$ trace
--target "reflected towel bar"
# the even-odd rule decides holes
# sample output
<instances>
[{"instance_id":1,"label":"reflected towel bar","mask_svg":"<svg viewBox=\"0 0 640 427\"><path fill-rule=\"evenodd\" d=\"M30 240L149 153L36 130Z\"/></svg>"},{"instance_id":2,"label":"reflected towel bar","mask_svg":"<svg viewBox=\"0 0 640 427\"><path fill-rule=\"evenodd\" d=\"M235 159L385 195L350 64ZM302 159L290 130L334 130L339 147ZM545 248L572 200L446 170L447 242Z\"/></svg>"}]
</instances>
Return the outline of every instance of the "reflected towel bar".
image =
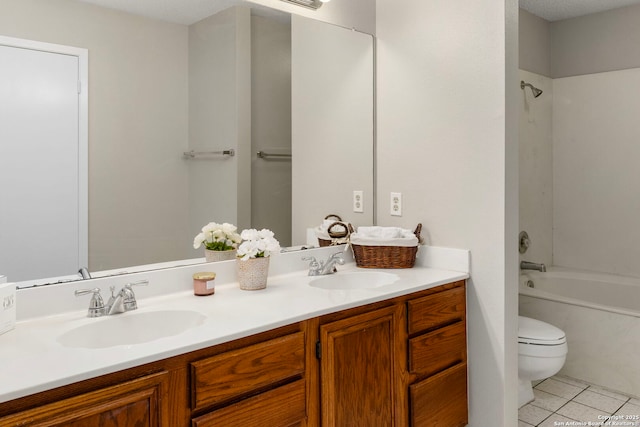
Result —
<instances>
[{"instance_id":1,"label":"reflected towel bar","mask_svg":"<svg viewBox=\"0 0 640 427\"><path fill-rule=\"evenodd\" d=\"M290 158L293 156L290 154L268 153L263 151L259 151L256 153L258 158L265 159L270 157L285 158Z\"/></svg>"},{"instance_id":2,"label":"reflected towel bar","mask_svg":"<svg viewBox=\"0 0 640 427\"><path fill-rule=\"evenodd\" d=\"M213 155L222 155L231 157L235 156L235 150L233 149L228 149L226 150L218 151L196 152L192 150L193 151L185 152L183 153L183 157L187 159L192 159L197 157Z\"/></svg>"}]
</instances>

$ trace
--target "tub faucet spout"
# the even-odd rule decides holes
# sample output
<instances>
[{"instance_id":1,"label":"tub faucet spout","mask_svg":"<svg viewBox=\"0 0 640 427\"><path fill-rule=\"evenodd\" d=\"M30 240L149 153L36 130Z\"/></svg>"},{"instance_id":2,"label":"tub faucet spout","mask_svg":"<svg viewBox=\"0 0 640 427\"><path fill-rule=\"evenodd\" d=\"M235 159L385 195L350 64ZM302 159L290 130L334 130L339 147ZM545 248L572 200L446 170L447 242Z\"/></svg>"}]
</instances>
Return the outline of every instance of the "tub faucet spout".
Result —
<instances>
[{"instance_id":1,"label":"tub faucet spout","mask_svg":"<svg viewBox=\"0 0 640 427\"><path fill-rule=\"evenodd\" d=\"M546 272L546 268L545 264L541 263L536 263L525 261L521 261L520 265L520 269L523 270L536 270L542 272Z\"/></svg>"}]
</instances>

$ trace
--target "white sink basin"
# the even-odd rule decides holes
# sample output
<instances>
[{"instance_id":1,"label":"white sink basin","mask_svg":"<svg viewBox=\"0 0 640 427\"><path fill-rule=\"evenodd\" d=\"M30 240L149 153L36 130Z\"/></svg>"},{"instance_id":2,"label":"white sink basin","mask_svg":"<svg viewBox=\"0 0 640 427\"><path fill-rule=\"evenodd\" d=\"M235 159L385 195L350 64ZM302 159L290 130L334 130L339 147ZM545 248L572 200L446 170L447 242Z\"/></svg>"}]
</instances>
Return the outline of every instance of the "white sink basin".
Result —
<instances>
[{"instance_id":1,"label":"white sink basin","mask_svg":"<svg viewBox=\"0 0 640 427\"><path fill-rule=\"evenodd\" d=\"M121 345L133 345L152 341L158 339L179 334L191 328L201 325L207 317L197 311L183 310L164 310L159 311L139 313L131 312L95 319L93 323L86 324L70 330L58 337L58 342L66 347L83 348L103 348Z\"/></svg>"},{"instance_id":2,"label":"white sink basin","mask_svg":"<svg viewBox=\"0 0 640 427\"><path fill-rule=\"evenodd\" d=\"M365 271L361 272L340 272L325 276L318 277L311 280L309 284L310 286L324 289L333 290L366 289L371 289L391 284L398 280L398 276L396 274L374 271Z\"/></svg>"}]
</instances>

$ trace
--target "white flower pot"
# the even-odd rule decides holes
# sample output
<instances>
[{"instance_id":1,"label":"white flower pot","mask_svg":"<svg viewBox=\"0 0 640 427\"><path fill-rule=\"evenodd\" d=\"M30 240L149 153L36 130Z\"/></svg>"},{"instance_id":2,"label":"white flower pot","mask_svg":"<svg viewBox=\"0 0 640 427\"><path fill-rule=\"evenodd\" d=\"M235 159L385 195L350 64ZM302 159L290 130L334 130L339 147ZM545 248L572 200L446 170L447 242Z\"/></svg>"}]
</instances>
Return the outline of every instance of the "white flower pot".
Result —
<instances>
[{"instance_id":1,"label":"white flower pot","mask_svg":"<svg viewBox=\"0 0 640 427\"><path fill-rule=\"evenodd\" d=\"M247 290L256 290L265 289L267 285L267 281L270 257L263 257L259 258L251 258L247 260L238 259L236 263L237 265L237 276L240 289Z\"/></svg>"},{"instance_id":2,"label":"white flower pot","mask_svg":"<svg viewBox=\"0 0 640 427\"><path fill-rule=\"evenodd\" d=\"M235 249L223 251L218 251L210 250L205 248L205 257L207 262L215 262L220 261L231 260L235 258L237 254L237 250Z\"/></svg>"}]
</instances>

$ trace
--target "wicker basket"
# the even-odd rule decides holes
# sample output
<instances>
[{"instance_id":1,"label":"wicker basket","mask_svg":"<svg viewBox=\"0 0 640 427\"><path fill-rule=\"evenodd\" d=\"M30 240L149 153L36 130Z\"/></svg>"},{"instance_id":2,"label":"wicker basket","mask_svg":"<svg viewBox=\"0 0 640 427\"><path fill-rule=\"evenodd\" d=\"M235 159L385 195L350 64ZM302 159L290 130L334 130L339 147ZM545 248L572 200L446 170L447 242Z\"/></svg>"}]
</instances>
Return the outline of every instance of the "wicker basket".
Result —
<instances>
[{"instance_id":1,"label":"wicker basket","mask_svg":"<svg viewBox=\"0 0 640 427\"><path fill-rule=\"evenodd\" d=\"M340 216L333 214L325 216L325 220L332 218L336 220L328 227L327 231L331 239L325 239L318 237L319 246L322 247L331 246L336 244L333 239L339 239L347 237L353 230L350 224L347 224L343 222ZM337 225L341 225L342 227L347 228L347 231L333 231L332 228Z\"/></svg>"},{"instance_id":2,"label":"wicker basket","mask_svg":"<svg viewBox=\"0 0 640 427\"><path fill-rule=\"evenodd\" d=\"M357 268L358 267L367 268L393 269L398 268L412 268L415 263L418 246L411 247L391 246L372 246L351 244ZM421 240L420 236L422 224L418 224L414 232L419 241Z\"/></svg>"}]
</instances>

